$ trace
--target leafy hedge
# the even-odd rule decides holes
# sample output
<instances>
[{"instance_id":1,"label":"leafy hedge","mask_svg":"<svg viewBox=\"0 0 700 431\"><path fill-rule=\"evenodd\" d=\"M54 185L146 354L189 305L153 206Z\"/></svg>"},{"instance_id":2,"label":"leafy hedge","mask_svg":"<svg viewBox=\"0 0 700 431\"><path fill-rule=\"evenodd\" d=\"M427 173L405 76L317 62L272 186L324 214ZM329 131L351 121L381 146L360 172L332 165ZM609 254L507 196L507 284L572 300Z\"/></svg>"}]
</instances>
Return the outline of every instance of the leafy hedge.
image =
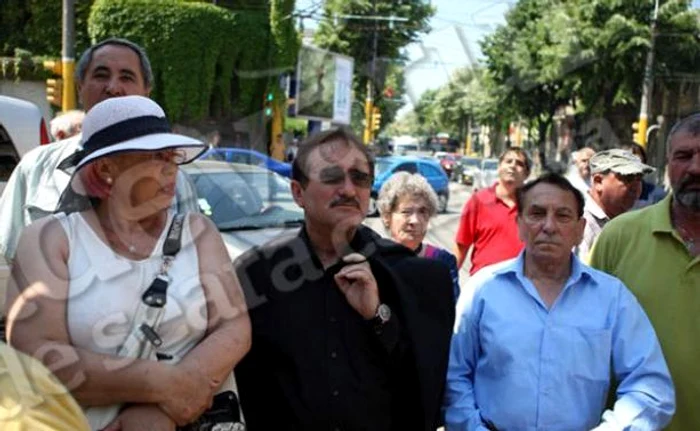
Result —
<instances>
[{"instance_id":1,"label":"leafy hedge","mask_svg":"<svg viewBox=\"0 0 700 431\"><path fill-rule=\"evenodd\" d=\"M179 0L95 0L88 22L88 33L94 42L112 36L124 37L144 46L152 63L155 84L152 95L164 108L173 122L196 121L209 116L222 117L248 115L261 109L263 96L269 84L278 80L276 75L268 72L276 67L275 54L280 52L270 30L270 16L267 10L232 11L209 4Z\"/></svg>"},{"instance_id":2,"label":"leafy hedge","mask_svg":"<svg viewBox=\"0 0 700 431\"><path fill-rule=\"evenodd\" d=\"M47 57L37 57L33 56L29 53L24 54L16 54L15 57L0 57L0 80L29 80L38 81L50 78L52 73L43 68L43 61L50 59Z\"/></svg>"}]
</instances>

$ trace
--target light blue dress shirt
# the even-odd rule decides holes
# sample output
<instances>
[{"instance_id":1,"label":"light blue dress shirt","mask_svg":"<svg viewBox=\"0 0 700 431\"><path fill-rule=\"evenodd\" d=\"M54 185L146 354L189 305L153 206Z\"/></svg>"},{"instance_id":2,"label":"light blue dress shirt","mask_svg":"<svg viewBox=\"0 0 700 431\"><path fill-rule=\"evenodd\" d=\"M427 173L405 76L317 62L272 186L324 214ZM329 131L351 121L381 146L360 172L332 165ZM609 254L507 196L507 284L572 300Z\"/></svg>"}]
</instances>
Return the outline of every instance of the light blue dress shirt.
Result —
<instances>
[{"instance_id":1,"label":"light blue dress shirt","mask_svg":"<svg viewBox=\"0 0 700 431\"><path fill-rule=\"evenodd\" d=\"M444 407L447 430L486 430L486 422L500 431L521 430L575 431L584 430L659 430L669 422L675 409L674 387L658 341L650 322L635 298L620 280L583 264L572 253L572 270L563 290L548 310L532 282L524 276L524 251L518 258L482 269L464 287L457 306L456 319L450 354ZM604 411L612 374L619 383L614 409Z\"/></svg>"}]
</instances>

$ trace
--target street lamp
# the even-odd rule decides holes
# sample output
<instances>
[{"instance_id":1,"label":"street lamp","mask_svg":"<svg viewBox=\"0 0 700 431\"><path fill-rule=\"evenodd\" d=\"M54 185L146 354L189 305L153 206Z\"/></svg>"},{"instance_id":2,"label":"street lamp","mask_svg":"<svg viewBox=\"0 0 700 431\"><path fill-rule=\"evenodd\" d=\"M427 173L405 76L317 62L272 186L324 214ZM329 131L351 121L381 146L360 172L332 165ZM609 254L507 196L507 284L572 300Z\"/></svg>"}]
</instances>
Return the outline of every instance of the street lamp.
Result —
<instances>
[{"instance_id":1,"label":"street lamp","mask_svg":"<svg viewBox=\"0 0 700 431\"><path fill-rule=\"evenodd\" d=\"M650 46L645 66L643 90L641 102L636 142L645 148L647 144L647 136L648 116L650 104L649 100L651 99L653 88L653 70L655 43L657 34L657 23L659 7L659 0L655 0L655 7L651 25L651 33Z\"/></svg>"}]
</instances>

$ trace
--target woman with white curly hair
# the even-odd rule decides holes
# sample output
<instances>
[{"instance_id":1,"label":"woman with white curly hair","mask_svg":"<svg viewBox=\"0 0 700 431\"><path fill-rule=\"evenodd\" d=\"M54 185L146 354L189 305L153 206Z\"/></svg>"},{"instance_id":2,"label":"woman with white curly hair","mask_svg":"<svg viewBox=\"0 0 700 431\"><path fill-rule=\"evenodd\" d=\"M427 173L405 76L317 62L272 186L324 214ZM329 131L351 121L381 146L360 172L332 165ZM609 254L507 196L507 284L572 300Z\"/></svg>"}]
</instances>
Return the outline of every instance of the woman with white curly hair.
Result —
<instances>
[{"instance_id":1,"label":"woman with white curly hair","mask_svg":"<svg viewBox=\"0 0 700 431\"><path fill-rule=\"evenodd\" d=\"M437 212L438 202L437 195L424 177L406 172L398 172L385 182L378 195L377 206L384 225L393 240L415 251L418 256L442 261L449 267L453 282L455 301L459 294L459 275L455 256L446 250L424 242L430 220Z\"/></svg>"}]
</instances>

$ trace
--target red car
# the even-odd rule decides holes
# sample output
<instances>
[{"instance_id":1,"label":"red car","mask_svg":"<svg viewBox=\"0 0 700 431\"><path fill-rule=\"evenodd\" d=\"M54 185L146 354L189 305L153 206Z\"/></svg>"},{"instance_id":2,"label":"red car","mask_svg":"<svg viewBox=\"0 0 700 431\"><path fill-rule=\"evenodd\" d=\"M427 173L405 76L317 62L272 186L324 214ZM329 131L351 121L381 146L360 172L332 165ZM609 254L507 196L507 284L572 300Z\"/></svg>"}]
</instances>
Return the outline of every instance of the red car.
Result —
<instances>
[{"instance_id":1,"label":"red car","mask_svg":"<svg viewBox=\"0 0 700 431\"><path fill-rule=\"evenodd\" d=\"M447 153L436 153L435 157L438 159L441 166L449 178L452 178L452 174L455 168L460 157L459 155Z\"/></svg>"}]
</instances>

